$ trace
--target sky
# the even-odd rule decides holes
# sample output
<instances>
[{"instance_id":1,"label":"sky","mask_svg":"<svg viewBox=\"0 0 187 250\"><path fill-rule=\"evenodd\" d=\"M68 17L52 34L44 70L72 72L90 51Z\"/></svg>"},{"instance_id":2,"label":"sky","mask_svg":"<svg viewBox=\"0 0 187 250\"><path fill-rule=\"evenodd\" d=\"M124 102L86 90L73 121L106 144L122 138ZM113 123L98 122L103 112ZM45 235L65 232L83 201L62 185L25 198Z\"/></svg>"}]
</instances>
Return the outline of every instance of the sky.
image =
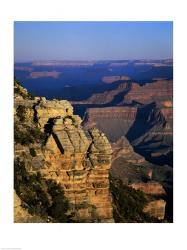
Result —
<instances>
[{"instance_id":1,"label":"sky","mask_svg":"<svg viewBox=\"0 0 187 250\"><path fill-rule=\"evenodd\" d=\"M127 59L131 60L136 59L164 59L173 58L173 22L152 22L148 21L142 22L132 22L128 21L124 22L105 22L71 21L52 22L45 21L41 22L31 21L20 21L14 23L14 58L15 62L24 62L36 60L120 60Z\"/></svg>"}]
</instances>

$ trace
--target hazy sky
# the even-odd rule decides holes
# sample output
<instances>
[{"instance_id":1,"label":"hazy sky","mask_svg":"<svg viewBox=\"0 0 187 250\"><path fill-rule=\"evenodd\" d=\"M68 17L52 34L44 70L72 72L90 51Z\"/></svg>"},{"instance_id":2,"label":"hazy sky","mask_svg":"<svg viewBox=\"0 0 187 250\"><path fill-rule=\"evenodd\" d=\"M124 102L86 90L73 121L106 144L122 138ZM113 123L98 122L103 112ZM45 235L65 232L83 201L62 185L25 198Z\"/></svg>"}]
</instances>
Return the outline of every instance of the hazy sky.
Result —
<instances>
[{"instance_id":1,"label":"hazy sky","mask_svg":"<svg viewBox=\"0 0 187 250\"><path fill-rule=\"evenodd\" d=\"M31 22L15 22L14 27L14 49L15 61L46 60L81 60L114 59L158 59L173 58L173 26L172 22L37 22L33 21Z\"/></svg>"}]
</instances>

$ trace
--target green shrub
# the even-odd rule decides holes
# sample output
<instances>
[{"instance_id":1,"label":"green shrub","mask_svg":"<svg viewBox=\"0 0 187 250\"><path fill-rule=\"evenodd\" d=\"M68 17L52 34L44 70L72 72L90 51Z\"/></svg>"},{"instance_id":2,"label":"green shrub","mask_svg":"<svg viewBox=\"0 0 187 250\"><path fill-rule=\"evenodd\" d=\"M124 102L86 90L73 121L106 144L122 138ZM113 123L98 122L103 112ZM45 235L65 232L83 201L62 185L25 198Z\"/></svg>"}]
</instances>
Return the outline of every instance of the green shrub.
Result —
<instances>
[{"instance_id":1,"label":"green shrub","mask_svg":"<svg viewBox=\"0 0 187 250\"><path fill-rule=\"evenodd\" d=\"M18 80L15 79L14 82L14 93L20 95L24 98L28 97L27 96L27 94L22 91L23 86L21 84ZM16 85L17 83L17 87Z\"/></svg>"},{"instance_id":2,"label":"green shrub","mask_svg":"<svg viewBox=\"0 0 187 250\"><path fill-rule=\"evenodd\" d=\"M16 110L17 114L17 115L19 118L21 122L25 122L26 120L26 110L25 106L21 105L19 105Z\"/></svg>"},{"instance_id":3,"label":"green shrub","mask_svg":"<svg viewBox=\"0 0 187 250\"><path fill-rule=\"evenodd\" d=\"M30 100L34 100L35 98L35 96L33 94L29 93L28 92L28 97Z\"/></svg>"},{"instance_id":4,"label":"green shrub","mask_svg":"<svg viewBox=\"0 0 187 250\"><path fill-rule=\"evenodd\" d=\"M24 99L27 98L31 100L34 100L35 96L32 94L28 92L25 93L23 90L24 88L18 80L14 79L14 84L15 88L14 89L14 93L19 95L23 97ZM18 86L15 85L17 84Z\"/></svg>"},{"instance_id":5,"label":"green shrub","mask_svg":"<svg viewBox=\"0 0 187 250\"><path fill-rule=\"evenodd\" d=\"M18 125L16 123L14 126L14 137L15 143L18 143L22 145L28 145L32 143L34 143L34 142L33 138L29 132L25 130L23 131L20 130Z\"/></svg>"},{"instance_id":6,"label":"green shrub","mask_svg":"<svg viewBox=\"0 0 187 250\"><path fill-rule=\"evenodd\" d=\"M37 127L30 127L28 128L27 129L27 130L30 135L33 139L34 142L39 143L43 145L45 142L46 138L46 134L43 132Z\"/></svg>"},{"instance_id":7,"label":"green shrub","mask_svg":"<svg viewBox=\"0 0 187 250\"><path fill-rule=\"evenodd\" d=\"M34 148L31 148L29 149L31 156L36 157L37 153L36 155L36 152Z\"/></svg>"},{"instance_id":8,"label":"green shrub","mask_svg":"<svg viewBox=\"0 0 187 250\"><path fill-rule=\"evenodd\" d=\"M34 215L38 215L44 218L51 216L55 222L67 222L66 214L68 207L68 202L64 195L62 187L53 180L47 180L43 178L40 173L34 174L29 174L26 169L24 162L17 158L14 164L14 187L18 195L21 199L27 206L30 213Z\"/></svg>"},{"instance_id":9,"label":"green shrub","mask_svg":"<svg viewBox=\"0 0 187 250\"><path fill-rule=\"evenodd\" d=\"M121 180L117 180L111 179L110 182L110 186L111 192L113 199L113 212L115 222L158 222L157 220L151 217L143 212L143 209L147 203L147 200L143 192L134 189L123 184Z\"/></svg>"},{"instance_id":10,"label":"green shrub","mask_svg":"<svg viewBox=\"0 0 187 250\"><path fill-rule=\"evenodd\" d=\"M41 132L39 128L35 127L26 127L25 125L24 130L22 127L22 131L19 127L18 124L15 124L14 127L14 137L15 143L18 143L22 145L30 145L32 143L37 143L44 144L45 142L46 137L45 133Z\"/></svg>"},{"instance_id":11,"label":"green shrub","mask_svg":"<svg viewBox=\"0 0 187 250\"><path fill-rule=\"evenodd\" d=\"M69 207L68 202L64 195L64 191L63 191L62 187L53 180L49 180L47 181L48 191L52 198L52 203L53 203L51 207L49 207L48 211L49 215L56 219L59 222L67 222L67 218L66 213Z\"/></svg>"}]
</instances>

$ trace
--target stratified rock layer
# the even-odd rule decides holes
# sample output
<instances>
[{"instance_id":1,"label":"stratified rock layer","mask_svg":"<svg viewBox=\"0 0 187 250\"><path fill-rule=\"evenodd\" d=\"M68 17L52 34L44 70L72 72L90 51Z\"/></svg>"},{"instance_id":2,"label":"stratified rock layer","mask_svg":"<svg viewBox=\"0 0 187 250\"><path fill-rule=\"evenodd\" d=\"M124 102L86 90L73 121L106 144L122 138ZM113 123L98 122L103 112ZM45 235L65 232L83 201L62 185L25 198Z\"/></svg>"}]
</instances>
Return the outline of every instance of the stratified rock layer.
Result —
<instances>
[{"instance_id":1,"label":"stratified rock layer","mask_svg":"<svg viewBox=\"0 0 187 250\"><path fill-rule=\"evenodd\" d=\"M33 100L23 100L19 99L15 106L15 116L17 111L17 106L22 105L31 111L27 117L27 126L35 121L39 128L46 133L47 137L45 144L42 148L32 145L35 149L36 153L35 157L30 157L28 148L20 145L15 145L15 156L24 161L27 171L33 174L39 171L43 178L54 180L63 187L64 193L69 202L70 206L67 214L74 222L113 222L113 215L112 202L109 187L109 172L111 161L112 149L105 135L95 128L86 132L80 126L81 120L79 116L73 115L73 109L71 105L68 101L48 101L44 98L36 98Z\"/></svg>"},{"instance_id":2,"label":"stratified rock layer","mask_svg":"<svg viewBox=\"0 0 187 250\"><path fill-rule=\"evenodd\" d=\"M158 80L160 81L156 81L153 83L146 84L143 86L141 86L136 83L133 83L131 89L128 93L124 98L124 102L127 103L131 103L134 101L144 104L147 104L154 101L158 103L164 107L171 107L173 106L172 102L173 86L173 81L171 80Z\"/></svg>"},{"instance_id":3,"label":"stratified rock layer","mask_svg":"<svg viewBox=\"0 0 187 250\"><path fill-rule=\"evenodd\" d=\"M135 190L139 190L145 193L145 194L158 195L165 195L166 193L163 187L160 183L151 181L150 182L144 183L143 182L139 183L134 183L129 186L135 189Z\"/></svg>"},{"instance_id":4,"label":"stratified rock layer","mask_svg":"<svg viewBox=\"0 0 187 250\"><path fill-rule=\"evenodd\" d=\"M45 156L45 164L48 166L42 170L42 175L46 178L53 179L62 185L66 196L70 202L71 208L69 212L74 214L74 220L106 221L112 221L112 212L111 199L109 191L109 183L108 172L110 167L111 157L111 153L112 153L110 145L106 137L96 129L90 131L90 136L89 140L83 130L79 126L78 128L70 122L71 118L67 123L61 118L55 120L55 123L53 127L52 132L47 141L44 154Z\"/></svg>"},{"instance_id":5,"label":"stratified rock layer","mask_svg":"<svg viewBox=\"0 0 187 250\"><path fill-rule=\"evenodd\" d=\"M107 136L111 142L116 142L120 137L125 136L134 122L136 117L137 109L136 107L107 107L105 108L91 108L87 109L84 119L84 126L87 130L87 128L91 128L95 126L105 132Z\"/></svg>"},{"instance_id":6,"label":"stratified rock layer","mask_svg":"<svg viewBox=\"0 0 187 250\"><path fill-rule=\"evenodd\" d=\"M152 216L159 219L159 220L163 220L165 215L165 210L166 202L162 199L158 200L155 200L148 203L146 207L145 207L143 211L146 213L147 213Z\"/></svg>"}]
</instances>

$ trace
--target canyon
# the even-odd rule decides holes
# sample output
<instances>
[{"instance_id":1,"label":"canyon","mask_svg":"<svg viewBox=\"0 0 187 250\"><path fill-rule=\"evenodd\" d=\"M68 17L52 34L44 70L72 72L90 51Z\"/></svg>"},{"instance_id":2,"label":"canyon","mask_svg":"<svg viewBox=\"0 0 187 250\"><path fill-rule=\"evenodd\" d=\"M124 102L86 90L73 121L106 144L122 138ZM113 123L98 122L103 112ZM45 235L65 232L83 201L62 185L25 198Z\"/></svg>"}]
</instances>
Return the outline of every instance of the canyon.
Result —
<instances>
[{"instance_id":1,"label":"canyon","mask_svg":"<svg viewBox=\"0 0 187 250\"><path fill-rule=\"evenodd\" d=\"M23 88L19 84L15 83L15 125L16 129L15 142L15 204L14 208L15 214L15 222L56 222L51 213L45 216L35 211L36 202L34 207L31 201L38 191L35 188L40 185L42 186L38 196L40 206L44 205L42 200L45 196L49 203L53 204L54 200L53 193L48 193L52 184L63 189L64 198L68 201L68 207L65 214L69 222L114 222L113 213L113 200L110 189L110 183L109 174L112 174L113 178L120 178L129 187L147 194L146 188L141 188L145 180L138 178L141 184L129 184L129 170L124 174L124 169L131 165L146 164L145 159L134 152L132 147L125 137L122 138L111 146L105 134L96 128L81 128L81 118L73 113L73 108L69 102L65 100L53 100L49 101L42 97L35 97L29 96L28 92ZM144 185L152 185L152 190L151 196L147 196L144 212L162 221L165 215L165 202L161 199L153 199L152 195L156 192L160 195L158 185L155 181L154 185L150 182ZM117 175L121 172L111 163L120 159L120 157L124 158L126 162L122 170L123 174ZM25 174L27 178L37 178L30 188L29 185L24 186L21 180ZM36 137L32 142L31 138L23 137L22 131L28 132L35 136L39 132L40 140ZM147 166L147 171L143 176L148 178L150 167ZM125 176L128 180L125 182L122 176ZM34 195L30 189L34 186ZM19 171L23 171L21 176ZM34 212L30 212L34 208Z\"/></svg>"},{"instance_id":2,"label":"canyon","mask_svg":"<svg viewBox=\"0 0 187 250\"><path fill-rule=\"evenodd\" d=\"M167 163L168 164L172 165L171 152L173 151L172 146L173 124L173 106L172 95L173 89L171 80L158 80L152 83L148 83L141 86L136 83L122 83L114 90L108 91L98 94L93 94L93 96L86 100L79 102L72 102L76 110L80 115L84 113L83 120L84 127L89 127L96 126L105 132L111 142L115 142L123 136L126 136L137 152L150 160L157 162L158 164L162 164L162 159L165 158Z\"/></svg>"}]
</instances>

